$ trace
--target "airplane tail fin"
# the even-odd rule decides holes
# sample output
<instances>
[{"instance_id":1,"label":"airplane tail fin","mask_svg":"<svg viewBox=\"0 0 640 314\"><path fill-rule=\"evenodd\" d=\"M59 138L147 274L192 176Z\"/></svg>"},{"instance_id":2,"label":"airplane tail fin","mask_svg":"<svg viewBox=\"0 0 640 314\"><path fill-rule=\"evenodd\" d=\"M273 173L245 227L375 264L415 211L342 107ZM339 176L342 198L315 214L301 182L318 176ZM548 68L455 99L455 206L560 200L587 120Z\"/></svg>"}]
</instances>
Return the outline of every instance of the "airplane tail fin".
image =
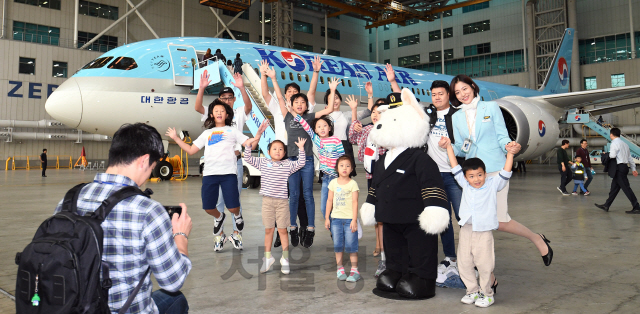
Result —
<instances>
[{"instance_id":1,"label":"airplane tail fin","mask_svg":"<svg viewBox=\"0 0 640 314\"><path fill-rule=\"evenodd\" d=\"M540 91L551 94L565 93L569 91L569 87L572 53L575 30L571 28L567 28L565 31L563 36L554 56L550 70L548 71L544 82L540 88Z\"/></svg>"}]
</instances>

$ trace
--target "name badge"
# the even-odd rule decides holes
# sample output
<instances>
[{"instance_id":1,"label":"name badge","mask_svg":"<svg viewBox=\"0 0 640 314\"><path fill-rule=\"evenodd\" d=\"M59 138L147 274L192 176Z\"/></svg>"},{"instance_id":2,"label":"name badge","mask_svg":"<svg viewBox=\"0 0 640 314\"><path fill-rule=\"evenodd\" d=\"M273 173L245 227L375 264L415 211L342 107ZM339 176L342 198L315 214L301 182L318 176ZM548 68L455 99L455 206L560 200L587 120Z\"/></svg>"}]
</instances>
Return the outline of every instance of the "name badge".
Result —
<instances>
[{"instance_id":1,"label":"name badge","mask_svg":"<svg viewBox=\"0 0 640 314\"><path fill-rule=\"evenodd\" d=\"M400 169L397 169L396 172L403 174L405 173L405 171Z\"/></svg>"},{"instance_id":2,"label":"name badge","mask_svg":"<svg viewBox=\"0 0 640 314\"><path fill-rule=\"evenodd\" d=\"M491 121L490 116L484 116L484 120L483 118L482 122L489 122Z\"/></svg>"},{"instance_id":3,"label":"name badge","mask_svg":"<svg viewBox=\"0 0 640 314\"><path fill-rule=\"evenodd\" d=\"M464 141L463 145L462 145L461 149L465 154L468 153L469 153L472 143L472 140L470 138L466 138Z\"/></svg>"}]
</instances>

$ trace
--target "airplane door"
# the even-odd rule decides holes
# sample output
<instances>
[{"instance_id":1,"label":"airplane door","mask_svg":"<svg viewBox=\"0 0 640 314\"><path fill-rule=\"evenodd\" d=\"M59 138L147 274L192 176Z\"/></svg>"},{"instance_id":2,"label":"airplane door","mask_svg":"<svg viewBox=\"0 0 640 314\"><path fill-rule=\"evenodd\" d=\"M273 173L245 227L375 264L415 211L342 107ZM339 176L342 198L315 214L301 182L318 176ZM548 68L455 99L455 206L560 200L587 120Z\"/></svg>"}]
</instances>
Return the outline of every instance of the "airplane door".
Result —
<instances>
[{"instance_id":1,"label":"airplane door","mask_svg":"<svg viewBox=\"0 0 640 314\"><path fill-rule=\"evenodd\" d=\"M193 86L194 83L193 78L194 66L197 66L198 62L198 58L194 47L190 46L169 44L168 47L173 65L174 77L174 84L178 86Z\"/></svg>"},{"instance_id":2,"label":"airplane door","mask_svg":"<svg viewBox=\"0 0 640 314\"><path fill-rule=\"evenodd\" d=\"M489 95L491 99L491 100L498 99L498 96L496 92L491 90L488 90Z\"/></svg>"}]
</instances>

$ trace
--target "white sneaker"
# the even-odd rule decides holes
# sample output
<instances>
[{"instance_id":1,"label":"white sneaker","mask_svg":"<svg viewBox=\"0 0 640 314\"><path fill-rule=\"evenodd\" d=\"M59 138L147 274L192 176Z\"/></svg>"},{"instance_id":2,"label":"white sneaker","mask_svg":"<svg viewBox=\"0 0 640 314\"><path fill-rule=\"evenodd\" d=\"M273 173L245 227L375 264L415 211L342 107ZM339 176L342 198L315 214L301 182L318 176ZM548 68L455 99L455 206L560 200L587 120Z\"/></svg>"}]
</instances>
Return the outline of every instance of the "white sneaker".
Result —
<instances>
[{"instance_id":1,"label":"white sneaker","mask_svg":"<svg viewBox=\"0 0 640 314\"><path fill-rule=\"evenodd\" d=\"M280 259L281 269L282 273L285 274L289 274L290 272L290 268L288 260L283 257Z\"/></svg>"},{"instance_id":2,"label":"white sneaker","mask_svg":"<svg viewBox=\"0 0 640 314\"><path fill-rule=\"evenodd\" d=\"M437 272L440 274L444 274L447 268L447 267L451 266L456 267L457 265L457 263L452 261L449 257L445 257L445 259L439 263L441 264L438 265Z\"/></svg>"},{"instance_id":3,"label":"white sneaker","mask_svg":"<svg viewBox=\"0 0 640 314\"><path fill-rule=\"evenodd\" d=\"M219 252L222 251L224 243L226 240L226 235L224 234L220 234L222 235L215 236L214 239L214 250L215 252Z\"/></svg>"},{"instance_id":4,"label":"white sneaker","mask_svg":"<svg viewBox=\"0 0 640 314\"><path fill-rule=\"evenodd\" d=\"M478 299L479 297L479 293L475 292L477 293L471 293L464 296L461 300L462 303L470 305L475 303Z\"/></svg>"},{"instance_id":5,"label":"white sneaker","mask_svg":"<svg viewBox=\"0 0 640 314\"><path fill-rule=\"evenodd\" d=\"M488 307L494 303L495 301L493 296L485 296L484 294L480 293L475 303L476 306L484 308Z\"/></svg>"},{"instance_id":6,"label":"white sneaker","mask_svg":"<svg viewBox=\"0 0 640 314\"><path fill-rule=\"evenodd\" d=\"M235 249L242 250L243 250L243 245L242 238L241 234L232 233L227 239L227 241L231 242Z\"/></svg>"},{"instance_id":7,"label":"white sneaker","mask_svg":"<svg viewBox=\"0 0 640 314\"><path fill-rule=\"evenodd\" d=\"M271 257L268 259L267 260L264 256L262 260L263 260L262 267L261 266L260 271L261 273L265 273L269 271L274 263L275 263L275 258Z\"/></svg>"}]
</instances>

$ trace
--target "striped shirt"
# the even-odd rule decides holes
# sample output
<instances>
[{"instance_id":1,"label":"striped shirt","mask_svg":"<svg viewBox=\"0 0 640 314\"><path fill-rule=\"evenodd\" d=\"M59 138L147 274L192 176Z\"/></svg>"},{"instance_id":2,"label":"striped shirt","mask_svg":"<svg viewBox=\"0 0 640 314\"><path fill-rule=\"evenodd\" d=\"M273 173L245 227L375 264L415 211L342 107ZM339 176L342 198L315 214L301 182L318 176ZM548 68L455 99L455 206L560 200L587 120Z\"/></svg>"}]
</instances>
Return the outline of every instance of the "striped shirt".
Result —
<instances>
[{"instance_id":1,"label":"striped shirt","mask_svg":"<svg viewBox=\"0 0 640 314\"><path fill-rule=\"evenodd\" d=\"M334 177L338 177L338 174L335 169L336 162L339 157L345 154L344 148L340 139L336 136L332 136L324 138L320 138L311 128L307 122L299 115L296 115L295 120L300 123L303 128L311 138L318 151L320 166L320 170L329 175Z\"/></svg>"},{"instance_id":2,"label":"striped shirt","mask_svg":"<svg viewBox=\"0 0 640 314\"><path fill-rule=\"evenodd\" d=\"M265 196L287 199L288 197L287 188L288 176L302 168L305 164L305 154L304 149L299 151L298 161L284 160L274 161L265 157L252 157L250 148L246 146L244 154L244 160L261 171L261 186L259 194Z\"/></svg>"},{"instance_id":3,"label":"striped shirt","mask_svg":"<svg viewBox=\"0 0 640 314\"><path fill-rule=\"evenodd\" d=\"M172 226L171 221L164 208L160 203L144 196L137 195L119 202L101 225L104 231L103 252L103 259L109 266L109 275L113 285L109 290L108 304L111 312L116 313L124 304L137 285L148 267L161 288L170 292L176 292L182 287L192 267L190 259L179 252L172 236ZM94 182L83 187L79 196L77 206L79 216L95 211L110 195L126 186L137 186L135 182L126 176L113 174L99 173L94 177ZM157 308L151 297L153 283L148 275L130 307L127 313L159 313ZM55 213L60 212L62 200L56 208Z\"/></svg>"},{"instance_id":4,"label":"striped shirt","mask_svg":"<svg viewBox=\"0 0 640 314\"><path fill-rule=\"evenodd\" d=\"M355 121L350 125L348 138L350 142L358 145L358 159L360 162L364 162L364 157L365 151L367 144L367 139L374 125L373 124L365 126L363 126L360 132L355 131L354 128L355 123L360 121ZM378 153L380 156L384 154L386 150L385 148L378 146ZM372 174L366 172L366 179L372 179Z\"/></svg>"}]
</instances>

